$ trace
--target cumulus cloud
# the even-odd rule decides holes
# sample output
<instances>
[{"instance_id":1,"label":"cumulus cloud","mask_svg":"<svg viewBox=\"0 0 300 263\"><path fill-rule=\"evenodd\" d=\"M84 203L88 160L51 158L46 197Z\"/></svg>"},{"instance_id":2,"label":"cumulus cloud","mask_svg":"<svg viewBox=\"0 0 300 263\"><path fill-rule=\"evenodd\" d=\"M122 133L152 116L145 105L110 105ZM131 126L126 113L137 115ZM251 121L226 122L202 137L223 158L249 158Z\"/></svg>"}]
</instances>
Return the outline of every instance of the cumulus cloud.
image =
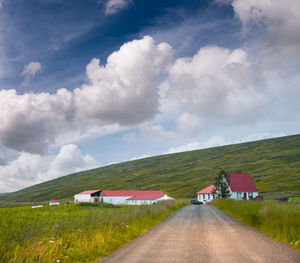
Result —
<instances>
[{"instance_id":1,"label":"cumulus cloud","mask_svg":"<svg viewBox=\"0 0 300 263\"><path fill-rule=\"evenodd\" d=\"M131 3L131 0L108 0L105 5L105 14L107 15L111 15L119 12L123 9L127 8L130 3Z\"/></svg>"},{"instance_id":2,"label":"cumulus cloud","mask_svg":"<svg viewBox=\"0 0 300 263\"><path fill-rule=\"evenodd\" d=\"M43 156L39 155L22 152L17 159L11 161L5 165L0 166L0 192L14 191L21 188L59 177L68 174L98 167L100 165L91 155L83 155L76 145L70 144L62 147L57 155L47 155Z\"/></svg>"},{"instance_id":3,"label":"cumulus cloud","mask_svg":"<svg viewBox=\"0 0 300 263\"><path fill-rule=\"evenodd\" d=\"M19 96L15 90L0 90L0 103L1 107L0 118L0 144L6 148L28 153L45 154L51 145L56 145L56 139L76 133L78 139L85 136L93 127L95 131L99 127L108 127L112 125L123 126L136 124L152 119L158 111L158 104L159 100L158 91L155 81L162 74L166 73L172 62L172 48L166 43L155 44L151 37L147 36L140 40L135 40L124 44L119 51L113 53L108 57L106 66L100 65L99 59L94 59L86 66L87 83L73 91L69 91L65 89L59 89L55 94L43 93L27 93ZM27 68L26 73L34 75L38 69L31 71Z\"/></svg>"},{"instance_id":4,"label":"cumulus cloud","mask_svg":"<svg viewBox=\"0 0 300 263\"><path fill-rule=\"evenodd\" d=\"M31 61L28 65L24 66L24 68L21 74L21 76L24 76L24 80L22 84L25 86L29 85L30 80L38 73L42 72L42 65L38 62Z\"/></svg>"},{"instance_id":5,"label":"cumulus cloud","mask_svg":"<svg viewBox=\"0 0 300 263\"><path fill-rule=\"evenodd\" d=\"M264 67L269 69L280 68L281 70L299 63L300 51L300 34L295 33L300 31L300 2L292 0L267 0L263 1L257 0L234 0L232 4L235 13L240 19L242 21L244 34L256 37L258 48L254 52L259 52L258 56L263 58Z\"/></svg>"},{"instance_id":6,"label":"cumulus cloud","mask_svg":"<svg viewBox=\"0 0 300 263\"><path fill-rule=\"evenodd\" d=\"M201 120L209 120L214 119L219 122L232 122L249 121L249 119L257 117L256 109L261 107L265 101L263 90L257 89L256 83L251 78L251 64L246 51L239 49L231 50L215 46L207 46L202 48L192 57L178 58L169 71L169 79L170 83L169 96L175 97L179 103L188 114L199 116Z\"/></svg>"},{"instance_id":7,"label":"cumulus cloud","mask_svg":"<svg viewBox=\"0 0 300 263\"><path fill-rule=\"evenodd\" d=\"M37 94L29 93L22 95L18 95L15 90L0 90L0 103L1 107L0 118L0 143L7 148L16 150L21 152L36 153L42 154L47 152L49 145L55 144L55 137L58 131L63 132L69 129L74 115L74 99L72 93L64 89L59 89L57 93L52 95L47 93L43 93Z\"/></svg>"},{"instance_id":8,"label":"cumulus cloud","mask_svg":"<svg viewBox=\"0 0 300 263\"><path fill-rule=\"evenodd\" d=\"M86 68L88 83L79 88L74 90L75 101L77 112L79 118L96 120L109 123L116 122L122 125L129 125L136 124L143 121L152 119L157 112L159 99L157 87L155 83L156 78L167 71L172 61L172 48L166 43L162 43L155 45L154 41L151 37L147 36L140 40L134 40L123 45L118 52L114 52L108 57L106 66L102 66L99 59L94 59L88 64Z\"/></svg>"}]
</instances>

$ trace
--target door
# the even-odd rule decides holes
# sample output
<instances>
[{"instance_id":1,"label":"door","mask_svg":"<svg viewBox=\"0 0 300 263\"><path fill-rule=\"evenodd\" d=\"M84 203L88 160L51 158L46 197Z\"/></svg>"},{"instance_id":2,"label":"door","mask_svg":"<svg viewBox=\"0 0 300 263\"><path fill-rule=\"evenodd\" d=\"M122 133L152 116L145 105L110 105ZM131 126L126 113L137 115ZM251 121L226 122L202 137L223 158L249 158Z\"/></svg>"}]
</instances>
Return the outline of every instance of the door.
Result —
<instances>
[{"instance_id":1,"label":"door","mask_svg":"<svg viewBox=\"0 0 300 263\"><path fill-rule=\"evenodd\" d=\"M244 194L243 199L246 200L247 200L247 193L244 192Z\"/></svg>"}]
</instances>

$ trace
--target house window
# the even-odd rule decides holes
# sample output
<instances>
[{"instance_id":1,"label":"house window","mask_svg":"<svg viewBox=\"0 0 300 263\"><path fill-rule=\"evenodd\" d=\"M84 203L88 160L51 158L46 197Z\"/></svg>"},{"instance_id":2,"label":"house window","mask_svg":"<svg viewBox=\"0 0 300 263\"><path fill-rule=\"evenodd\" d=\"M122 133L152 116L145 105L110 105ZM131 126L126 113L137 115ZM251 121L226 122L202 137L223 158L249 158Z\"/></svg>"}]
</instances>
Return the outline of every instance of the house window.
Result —
<instances>
[{"instance_id":1,"label":"house window","mask_svg":"<svg viewBox=\"0 0 300 263\"><path fill-rule=\"evenodd\" d=\"M208 194L208 199L210 199L210 194Z\"/></svg>"},{"instance_id":2,"label":"house window","mask_svg":"<svg viewBox=\"0 0 300 263\"><path fill-rule=\"evenodd\" d=\"M253 198L253 192L249 192L248 195L249 198Z\"/></svg>"},{"instance_id":3,"label":"house window","mask_svg":"<svg viewBox=\"0 0 300 263\"><path fill-rule=\"evenodd\" d=\"M241 198L242 197L242 193L241 192L237 192L237 198Z\"/></svg>"}]
</instances>

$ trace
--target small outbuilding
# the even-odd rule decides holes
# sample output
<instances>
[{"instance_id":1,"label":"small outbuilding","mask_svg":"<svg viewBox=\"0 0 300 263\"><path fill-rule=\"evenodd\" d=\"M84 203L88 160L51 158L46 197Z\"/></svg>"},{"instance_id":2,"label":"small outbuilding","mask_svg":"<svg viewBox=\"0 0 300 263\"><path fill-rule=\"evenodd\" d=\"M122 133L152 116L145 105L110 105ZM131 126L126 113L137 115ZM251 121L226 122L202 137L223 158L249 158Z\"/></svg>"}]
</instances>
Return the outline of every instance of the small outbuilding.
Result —
<instances>
[{"instance_id":1,"label":"small outbuilding","mask_svg":"<svg viewBox=\"0 0 300 263\"><path fill-rule=\"evenodd\" d=\"M200 201L204 203L209 202L211 202L214 198L212 193L215 188L215 186L213 185L211 185L198 192L197 193L198 201Z\"/></svg>"},{"instance_id":2,"label":"small outbuilding","mask_svg":"<svg viewBox=\"0 0 300 263\"><path fill-rule=\"evenodd\" d=\"M175 199L166 195L161 191L159 190L102 190L100 197L101 201L105 202L106 203L116 204L137 205L148 205L156 203L160 201L166 200L170 200Z\"/></svg>"},{"instance_id":3,"label":"small outbuilding","mask_svg":"<svg viewBox=\"0 0 300 263\"><path fill-rule=\"evenodd\" d=\"M81 203L86 202L91 203L95 203L99 202L99 198L101 193L101 190L89 190L76 194L74 197L74 202L77 203Z\"/></svg>"},{"instance_id":4,"label":"small outbuilding","mask_svg":"<svg viewBox=\"0 0 300 263\"><path fill-rule=\"evenodd\" d=\"M52 206L56 205L60 205L60 201L58 200L50 200L49 205Z\"/></svg>"}]
</instances>

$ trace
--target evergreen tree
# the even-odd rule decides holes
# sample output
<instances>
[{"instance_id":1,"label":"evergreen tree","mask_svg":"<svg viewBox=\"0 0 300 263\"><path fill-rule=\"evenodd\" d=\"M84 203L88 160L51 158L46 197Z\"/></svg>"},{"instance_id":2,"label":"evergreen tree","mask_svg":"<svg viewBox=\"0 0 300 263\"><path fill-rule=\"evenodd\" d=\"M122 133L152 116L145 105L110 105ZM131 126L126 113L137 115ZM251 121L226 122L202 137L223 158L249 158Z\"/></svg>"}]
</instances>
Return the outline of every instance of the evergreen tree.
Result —
<instances>
[{"instance_id":1,"label":"evergreen tree","mask_svg":"<svg viewBox=\"0 0 300 263\"><path fill-rule=\"evenodd\" d=\"M230 182L230 178L228 174L225 170L221 170L215 178L215 182L214 184L215 188L212 193L215 199L216 198L228 198L232 195L231 194L229 186Z\"/></svg>"}]
</instances>

